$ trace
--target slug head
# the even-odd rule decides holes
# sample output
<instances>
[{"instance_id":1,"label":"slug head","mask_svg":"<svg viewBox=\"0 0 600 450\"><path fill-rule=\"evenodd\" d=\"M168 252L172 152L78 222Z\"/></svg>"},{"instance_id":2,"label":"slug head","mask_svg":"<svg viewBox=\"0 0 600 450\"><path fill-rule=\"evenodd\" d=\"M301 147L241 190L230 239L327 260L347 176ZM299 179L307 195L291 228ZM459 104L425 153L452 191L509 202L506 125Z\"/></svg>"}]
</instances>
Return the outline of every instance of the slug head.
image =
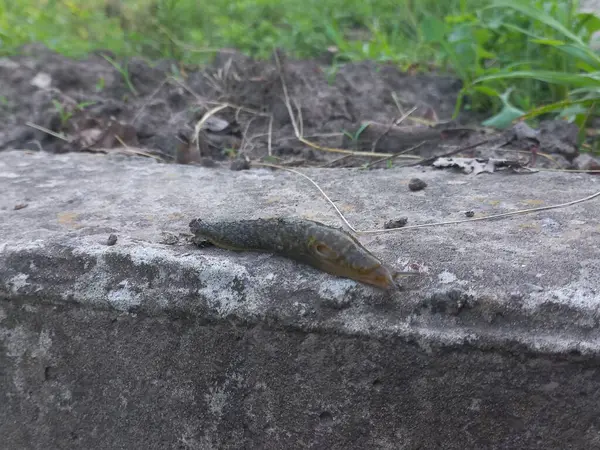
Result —
<instances>
[{"instance_id":1,"label":"slug head","mask_svg":"<svg viewBox=\"0 0 600 450\"><path fill-rule=\"evenodd\" d=\"M397 289L395 281L396 274L392 274L378 259L371 254L357 241L348 235L340 233L335 238L321 239L313 236L309 238L308 248L313 265L326 272L343 277L348 278L385 289Z\"/></svg>"}]
</instances>

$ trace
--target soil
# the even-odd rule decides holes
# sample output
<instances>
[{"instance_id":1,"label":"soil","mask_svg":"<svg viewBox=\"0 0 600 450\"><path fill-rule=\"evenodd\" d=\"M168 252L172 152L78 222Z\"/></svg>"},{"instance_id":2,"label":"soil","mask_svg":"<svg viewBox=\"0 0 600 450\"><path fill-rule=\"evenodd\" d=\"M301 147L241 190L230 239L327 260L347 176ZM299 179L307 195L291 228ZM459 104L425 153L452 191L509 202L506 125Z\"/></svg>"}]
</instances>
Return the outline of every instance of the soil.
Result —
<instances>
[{"instance_id":1,"label":"soil","mask_svg":"<svg viewBox=\"0 0 600 450\"><path fill-rule=\"evenodd\" d=\"M282 55L267 61L256 61L234 51L224 50L217 54L212 64L200 68L184 67L173 61L163 60L150 64L138 58L112 63L108 52L98 52L80 60L69 59L38 45L23 47L18 57L0 58L0 149L14 148L53 152L88 151L100 152L121 151L155 157L166 162L229 166L236 171L248 168L248 161L264 161L287 165L331 167L363 165L374 160L372 156L353 155L313 148L297 139L290 109L302 137L318 147L367 152L408 153L428 158L437 152L446 153L440 146L469 145L482 140L512 143L510 148L539 150L543 138L552 141L548 145L568 167L578 154L573 141L573 129L564 123L547 127L550 134L523 135L512 131L490 135L473 127L482 119L471 114L450 122L461 82L445 75L401 73L395 66L364 62L331 67L317 61L291 60ZM473 151L468 156L496 156ZM433 127L423 123L442 124ZM411 114L398 123L413 108Z\"/></svg>"}]
</instances>

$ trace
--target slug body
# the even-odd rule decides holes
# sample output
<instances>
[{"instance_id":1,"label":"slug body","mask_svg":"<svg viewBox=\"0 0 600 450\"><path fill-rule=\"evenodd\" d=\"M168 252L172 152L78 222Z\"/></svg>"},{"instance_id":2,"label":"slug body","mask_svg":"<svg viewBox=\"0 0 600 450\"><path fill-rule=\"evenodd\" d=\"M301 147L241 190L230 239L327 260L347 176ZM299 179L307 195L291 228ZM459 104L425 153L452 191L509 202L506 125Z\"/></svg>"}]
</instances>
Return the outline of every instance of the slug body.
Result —
<instances>
[{"instance_id":1,"label":"slug body","mask_svg":"<svg viewBox=\"0 0 600 450\"><path fill-rule=\"evenodd\" d=\"M195 237L209 242L218 247L236 251L255 251L270 252L311 266L330 274L355 280L385 289L398 288L394 280L397 276L418 274L411 272L398 272L394 274L351 235L339 229L311 220L295 218L274 218L266 219L227 221L204 221L197 218L190 223L190 228Z\"/></svg>"}]
</instances>

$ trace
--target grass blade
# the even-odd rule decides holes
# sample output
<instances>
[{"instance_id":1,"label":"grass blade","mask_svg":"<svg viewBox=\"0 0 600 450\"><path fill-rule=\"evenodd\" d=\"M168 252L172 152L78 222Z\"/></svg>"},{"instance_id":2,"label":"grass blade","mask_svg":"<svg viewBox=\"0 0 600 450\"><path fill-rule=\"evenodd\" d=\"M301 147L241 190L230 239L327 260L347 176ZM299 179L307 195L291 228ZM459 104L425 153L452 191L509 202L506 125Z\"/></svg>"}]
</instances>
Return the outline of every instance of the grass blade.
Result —
<instances>
[{"instance_id":1,"label":"grass blade","mask_svg":"<svg viewBox=\"0 0 600 450\"><path fill-rule=\"evenodd\" d=\"M530 5L524 2L520 2L511 0L497 0L491 5L483 9L502 8L509 8L519 12L533 20L541 22L566 37L582 46L586 44L576 35L554 18L541 9Z\"/></svg>"},{"instance_id":2,"label":"grass blade","mask_svg":"<svg viewBox=\"0 0 600 450\"><path fill-rule=\"evenodd\" d=\"M494 80L521 79L533 79L549 83L572 87L589 88L600 88L600 73L596 72L585 74L576 74L565 72L546 71L540 70L533 70L529 71L502 72L477 78L473 84Z\"/></svg>"}]
</instances>

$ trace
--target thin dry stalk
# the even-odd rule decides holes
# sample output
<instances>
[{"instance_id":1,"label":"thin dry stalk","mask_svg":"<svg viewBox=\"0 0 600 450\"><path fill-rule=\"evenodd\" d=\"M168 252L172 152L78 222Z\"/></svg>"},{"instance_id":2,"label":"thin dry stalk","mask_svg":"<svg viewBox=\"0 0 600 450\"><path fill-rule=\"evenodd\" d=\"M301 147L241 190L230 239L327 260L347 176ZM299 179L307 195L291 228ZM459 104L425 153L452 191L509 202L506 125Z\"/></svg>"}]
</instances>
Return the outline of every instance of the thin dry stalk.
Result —
<instances>
[{"instance_id":1,"label":"thin dry stalk","mask_svg":"<svg viewBox=\"0 0 600 450\"><path fill-rule=\"evenodd\" d=\"M244 153L245 147L248 144L251 139L248 139L247 135L248 133L249 128L251 124L256 117L252 117L248 122L243 132L242 133L242 141L240 145L240 149L239 153L242 154Z\"/></svg>"},{"instance_id":2,"label":"thin dry stalk","mask_svg":"<svg viewBox=\"0 0 600 450\"><path fill-rule=\"evenodd\" d=\"M72 139L59 133L57 133L53 131L39 125L35 124L31 122L26 122L25 125L43 132L56 138L62 140L66 142L72 142Z\"/></svg>"},{"instance_id":3,"label":"thin dry stalk","mask_svg":"<svg viewBox=\"0 0 600 450\"><path fill-rule=\"evenodd\" d=\"M197 151L199 156L202 156L202 153L200 149L200 139L199 135L204 125L209 118L218 112L230 106L230 105L226 104L222 104L206 112L200 120L196 124L194 128L194 134L192 142L196 144Z\"/></svg>"},{"instance_id":4,"label":"thin dry stalk","mask_svg":"<svg viewBox=\"0 0 600 450\"><path fill-rule=\"evenodd\" d=\"M273 116L271 115L269 120L268 131L268 155L271 156L272 156L272 132L273 120Z\"/></svg>"},{"instance_id":5,"label":"thin dry stalk","mask_svg":"<svg viewBox=\"0 0 600 450\"><path fill-rule=\"evenodd\" d=\"M141 149L129 146L124 142L120 136L116 135L114 137L123 147L123 148L119 150L124 150L125 152L137 155L142 156L153 158L161 161L165 160L159 156L149 153Z\"/></svg>"},{"instance_id":6,"label":"thin dry stalk","mask_svg":"<svg viewBox=\"0 0 600 450\"><path fill-rule=\"evenodd\" d=\"M401 123L414 112L417 108L417 106L414 106L408 113L404 114L399 118L397 119L393 119L385 131L378 136L373 142L371 148L371 152L375 152L377 145L382 137L389 133L390 130L395 126L396 126Z\"/></svg>"}]
</instances>

